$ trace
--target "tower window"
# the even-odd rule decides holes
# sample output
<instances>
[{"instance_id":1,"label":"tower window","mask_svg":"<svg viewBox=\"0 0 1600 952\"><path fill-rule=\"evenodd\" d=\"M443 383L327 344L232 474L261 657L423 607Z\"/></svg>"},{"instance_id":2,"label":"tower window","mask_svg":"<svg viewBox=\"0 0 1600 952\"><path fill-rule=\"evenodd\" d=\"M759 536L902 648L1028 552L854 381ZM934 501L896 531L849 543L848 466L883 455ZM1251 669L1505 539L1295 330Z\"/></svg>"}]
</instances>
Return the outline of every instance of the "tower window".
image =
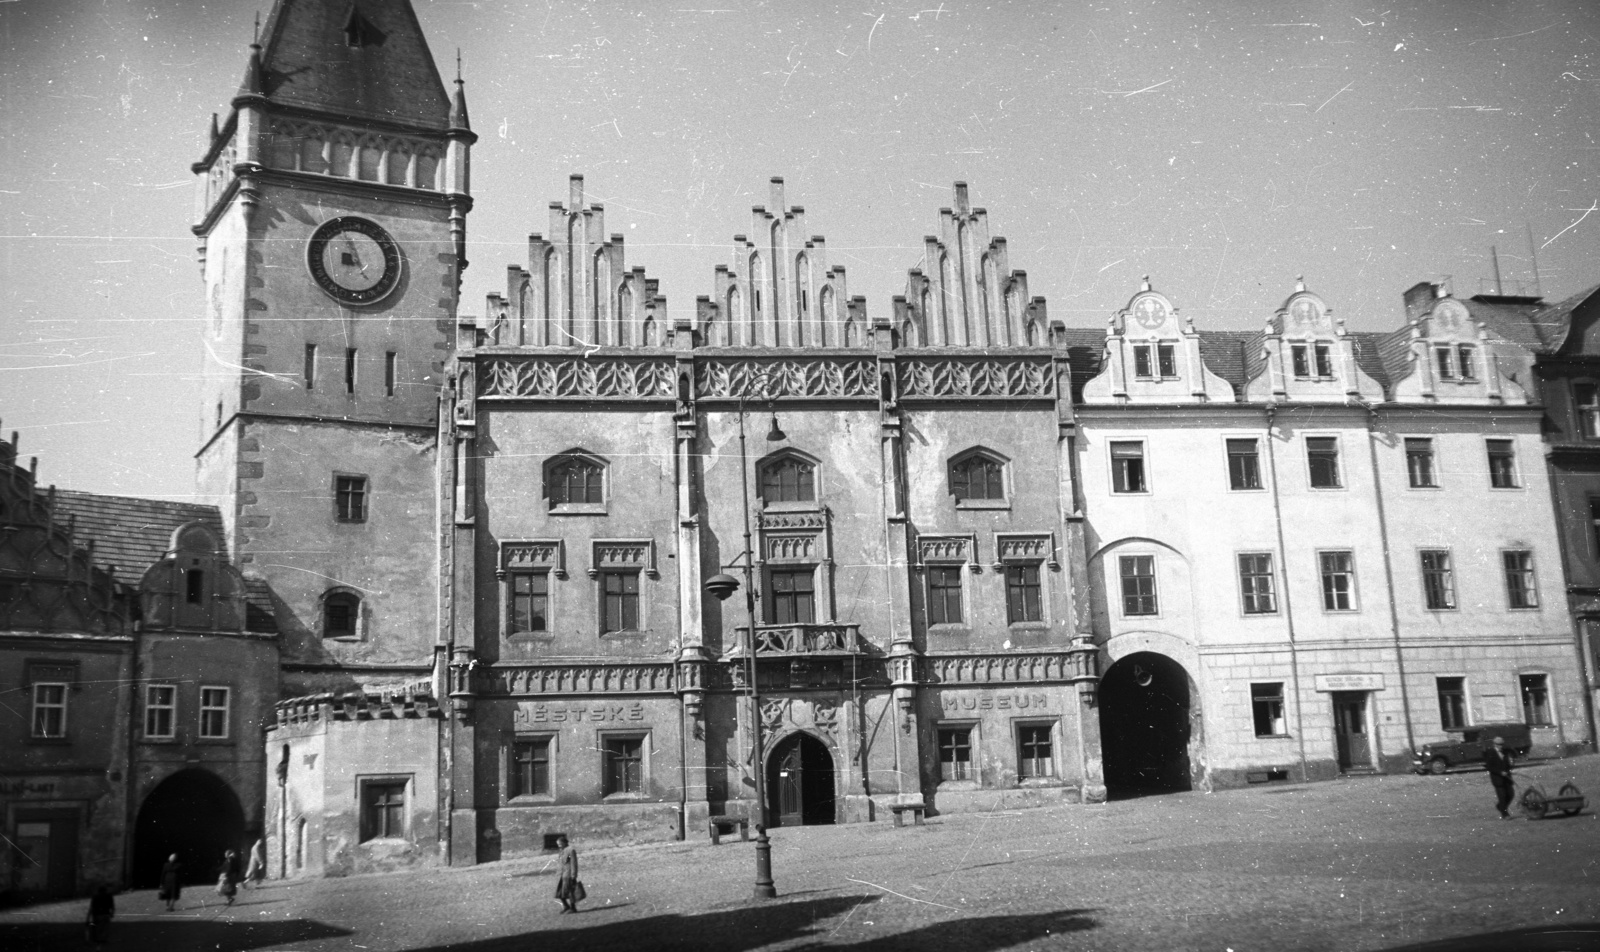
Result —
<instances>
[{"instance_id":1,"label":"tower window","mask_svg":"<svg viewBox=\"0 0 1600 952\"><path fill-rule=\"evenodd\" d=\"M313 344L305 344L304 351L303 378L305 389L309 391L314 389L316 380L316 368L317 346Z\"/></svg>"},{"instance_id":2,"label":"tower window","mask_svg":"<svg viewBox=\"0 0 1600 952\"><path fill-rule=\"evenodd\" d=\"M337 475L335 480L336 517L339 522L365 522L367 518L367 478L362 476Z\"/></svg>"},{"instance_id":3,"label":"tower window","mask_svg":"<svg viewBox=\"0 0 1600 952\"><path fill-rule=\"evenodd\" d=\"M397 369L397 356L395 352L390 351L385 354L385 396L395 396Z\"/></svg>"},{"instance_id":4,"label":"tower window","mask_svg":"<svg viewBox=\"0 0 1600 952\"><path fill-rule=\"evenodd\" d=\"M334 592L325 598L323 607L324 637L331 639L352 639L358 637L358 622L360 615L361 603L359 597L349 592Z\"/></svg>"},{"instance_id":5,"label":"tower window","mask_svg":"<svg viewBox=\"0 0 1600 952\"><path fill-rule=\"evenodd\" d=\"M185 571L185 601L190 604L199 604L203 601L204 589L204 569L192 568Z\"/></svg>"},{"instance_id":6,"label":"tower window","mask_svg":"<svg viewBox=\"0 0 1600 952\"><path fill-rule=\"evenodd\" d=\"M356 384L357 350L353 348L346 348L344 365L346 390L347 394L355 394Z\"/></svg>"}]
</instances>

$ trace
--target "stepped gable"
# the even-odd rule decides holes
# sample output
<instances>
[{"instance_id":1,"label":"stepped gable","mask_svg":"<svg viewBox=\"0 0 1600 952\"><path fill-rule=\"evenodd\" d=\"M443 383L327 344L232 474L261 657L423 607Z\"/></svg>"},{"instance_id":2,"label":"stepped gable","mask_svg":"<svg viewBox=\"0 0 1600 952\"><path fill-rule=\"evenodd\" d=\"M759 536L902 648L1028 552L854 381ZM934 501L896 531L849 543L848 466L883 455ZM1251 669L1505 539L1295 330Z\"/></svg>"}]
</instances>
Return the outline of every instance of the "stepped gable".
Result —
<instances>
[{"instance_id":1,"label":"stepped gable","mask_svg":"<svg viewBox=\"0 0 1600 952\"><path fill-rule=\"evenodd\" d=\"M1049 326L1045 299L1029 297L1026 272L1010 269L1005 238L991 238L986 209L970 207L967 183L954 183L954 207L940 209L940 233L924 237L923 267L909 270L904 298L896 298L896 321L903 345L973 347L1048 346Z\"/></svg>"},{"instance_id":2,"label":"stepped gable","mask_svg":"<svg viewBox=\"0 0 1600 952\"><path fill-rule=\"evenodd\" d=\"M671 335L666 298L659 293L659 281L648 277L643 266L627 269L624 236L618 232L606 237L603 204L585 202L583 175L570 175L568 204L549 203L549 239L537 232L529 237L528 267L508 266L506 294L488 294L484 322L489 346L582 347L596 346L651 347L666 345Z\"/></svg>"},{"instance_id":3,"label":"stepped gable","mask_svg":"<svg viewBox=\"0 0 1600 952\"><path fill-rule=\"evenodd\" d=\"M769 179L769 205L752 207L751 233L734 235L730 264L715 266L713 295L697 299L697 319L702 341L708 346L812 348L870 347L870 332L864 297L849 297L844 266L829 266L824 237L806 234L805 208L787 205L782 177Z\"/></svg>"},{"instance_id":4,"label":"stepped gable","mask_svg":"<svg viewBox=\"0 0 1600 952\"><path fill-rule=\"evenodd\" d=\"M42 493L37 487L36 460L26 470L17 465L17 438L14 433L10 441L0 440L0 630L57 631L123 636L130 632L131 594L104 565L93 537L84 535L72 513L60 507L60 495L53 486Z\"/></svg>"},{"instance_id":5,"label":"stepped gable","mask_svg":"<svg viewBox=\"0 0 1600 952\"><path fill-rule=\"evenodd\" d=\"M409 0L277 0L262 32L259 67L253 62L240 91L242 95L261 94L274 103L338 117L380 121L443 131L450 126L451 102Z\"/></svg>"}]
</instances>

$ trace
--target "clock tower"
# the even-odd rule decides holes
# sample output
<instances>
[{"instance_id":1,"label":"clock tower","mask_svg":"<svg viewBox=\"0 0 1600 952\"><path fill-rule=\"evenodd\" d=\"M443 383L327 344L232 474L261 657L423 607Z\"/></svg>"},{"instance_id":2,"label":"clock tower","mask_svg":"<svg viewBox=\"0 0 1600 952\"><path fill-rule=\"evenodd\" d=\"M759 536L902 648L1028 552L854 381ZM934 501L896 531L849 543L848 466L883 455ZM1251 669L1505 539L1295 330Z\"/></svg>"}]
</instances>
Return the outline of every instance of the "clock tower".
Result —
<instances>
[{"instance_id":1,"label":"clock tower","mask_svg":"<svg viewBox=\"0 0 1600 952\"><path fill-rule=\"evenodd\" d=\"M208 149L193 169L200 177L196 225L207 307L198 484L201 495L221 507L231 553L255 585L257 607L270 607L282 637L283 694L410 683L430 675L436 630L436 527L435 482L438 393L453 333L464 257L471 133L460 75L452 95L440 77L409 0L278 0L251 48L246 72L224 123L213 122Z\"/></svg>"}]
</instances>

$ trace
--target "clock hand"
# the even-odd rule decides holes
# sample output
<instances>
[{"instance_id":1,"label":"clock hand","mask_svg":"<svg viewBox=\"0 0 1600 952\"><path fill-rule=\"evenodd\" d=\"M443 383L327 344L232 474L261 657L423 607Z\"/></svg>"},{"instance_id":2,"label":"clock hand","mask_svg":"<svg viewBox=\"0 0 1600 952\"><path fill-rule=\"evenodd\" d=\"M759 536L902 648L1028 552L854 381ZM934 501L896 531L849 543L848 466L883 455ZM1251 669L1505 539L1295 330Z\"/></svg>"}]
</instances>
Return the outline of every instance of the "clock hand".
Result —
<instances>
[{"instance_id":1,"label":"clock hand","mask_svg":"<svg viewBox=\"0 0 1600 952\"><path fill-rule=\"evenodd\" d=\"M367 266L362 260L352 239L346 236L344 241L349 250L349 256L362 273L365 274L367 270Z\"/></svg>"}]
</instances>

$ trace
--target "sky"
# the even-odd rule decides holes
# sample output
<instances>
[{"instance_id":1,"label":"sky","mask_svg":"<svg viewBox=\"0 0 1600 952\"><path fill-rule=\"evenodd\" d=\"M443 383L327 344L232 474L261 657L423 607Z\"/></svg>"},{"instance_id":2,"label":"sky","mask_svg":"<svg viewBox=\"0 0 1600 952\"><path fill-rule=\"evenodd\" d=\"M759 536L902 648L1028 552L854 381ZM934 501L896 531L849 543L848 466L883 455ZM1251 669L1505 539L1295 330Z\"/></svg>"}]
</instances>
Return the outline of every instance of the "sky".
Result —
<instances>
[{"instance_id":1,"label":"sky","mask_svg":"<svg viewBox=\"0 0 1600 952\"><path fill-rule=\"evenodd\" d=\"M628 262L660 280L670 317L690 317L777 175L874 317L888 314L960 179L1053 317L1072 327L1100 327L1149 278L1202 330L1262 326L1302 276L1355 331L1399 327L1402 291L1420 280L1445 280L1458 296L1492 290L1494 246L1505 289L1558 300L1600 282L1600 3L1545 0L1422 2L1022 2L766 3L726 0L576 3L511 0L413 0L441 72L449 79L459 47L477 142L462 313L479 315L510 264L526 264L526 235L547 230L549 202L566 200L568 175L583 173L589 199L605 203L608 231L626 235ZM225 112L244 70L254 18L271 0L0 0L0 431L18 433L23 457L39 457L40 483L96 492L184 500L192 495L204 308L195 244L192 162L200 157L211 112Z\"/></svg>"}]
</instances>

